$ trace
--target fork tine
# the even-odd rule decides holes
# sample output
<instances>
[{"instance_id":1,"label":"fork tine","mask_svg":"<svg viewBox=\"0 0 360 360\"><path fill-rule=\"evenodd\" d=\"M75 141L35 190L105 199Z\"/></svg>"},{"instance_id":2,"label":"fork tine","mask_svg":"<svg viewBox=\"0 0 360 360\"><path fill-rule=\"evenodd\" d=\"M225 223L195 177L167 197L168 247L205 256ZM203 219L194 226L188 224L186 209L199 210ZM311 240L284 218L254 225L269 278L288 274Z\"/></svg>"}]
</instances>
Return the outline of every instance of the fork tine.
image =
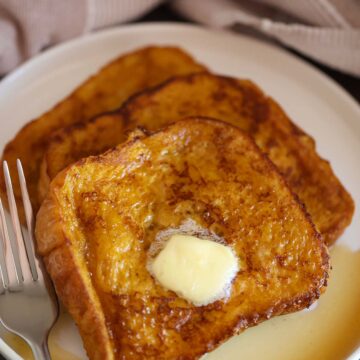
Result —
<instances>
[{"instance_id":1,"label":"fork tine","mask_svg":"<svg viewBox=\"0 0 360 360\"><path fill-rule=\"evenodd\" d=\"M18 158L17 160L17 167L22 197L24 207L27 226L28 232L28 238L24 237L24 241L26 249L28 259L33 280L38 280L38 273L35 260L34 243L33 235L34 233L34 219L33 212L28 192L25 178L21 162Z\"/></svg>"},{"instance_id":2,"label":"fork tine","mask_svg":"<svg viewBox=\"0 0 360 360\"><path fill-rule=\"evenodd\" d=\"M3 208L2 203L0 198L0 228L1 232L0 249L0 294L3 294L8 287L9 285L9 279L6 262L5 257L5 233L3 223Z\"/></svg>"},{"instance_id":3,"label":"fork tine","mask_svg":"<svg viewBox=\"0 0 360 360\"><path fill-rule=\"evenodd\" d=\"M13 191L11 179L7 161L3 161L3 168L7 194L10 211L11 218L15 234L15 239L12 235L10 238L11 249L14 262L16 275L19 285L24 282L24 278L20 260L19 248L23 242L23 239L21 231L20 224L18 216L17 208ZM3 225L7 238L9 238L6 223L5 216L3 220Z\"/></svg>"},{"instance_id":4,"label":"fork tine","mask_svg":"<svg viewBox=\"0 0 360 360\"><path fill-rule=\"evenodd\" d=\"M16 255L18 255L17 251L13 252L13 247L16 245L13 240L11 242L9 235L5 216L4 209L0 198L0 221L2 237L3 238L2 255L4 256L3 260L1 257L1 269L5 287L7 289L10 285L9 275L8 273L5 255L5 251L6 247L11 253L13 262L15 269L15 275L19 286L21 281L18 275L18 272L16 266ZM17 256L18 265L20 266L19 258ZM21 272L21 267L20 270Z\"/></svg>"}]
</instances>

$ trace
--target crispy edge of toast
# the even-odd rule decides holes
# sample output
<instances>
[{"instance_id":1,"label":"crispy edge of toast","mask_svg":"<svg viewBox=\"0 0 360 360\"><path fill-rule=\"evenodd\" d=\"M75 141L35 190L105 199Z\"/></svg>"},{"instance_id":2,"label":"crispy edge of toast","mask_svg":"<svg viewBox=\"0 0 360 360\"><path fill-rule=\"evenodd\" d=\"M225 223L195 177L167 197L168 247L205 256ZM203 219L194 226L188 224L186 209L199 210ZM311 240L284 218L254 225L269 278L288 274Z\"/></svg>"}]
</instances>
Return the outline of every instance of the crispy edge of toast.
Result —
<instances>
[{"instance_id":1,"label":"crispy edge of toast","mask_svg":"<svg viewBox=\"0 0 360 360\"><path fill-rule=\"evenodd\" d=\"M123 122L120 115L114 114L93 118L87 123L74 124L73 126L67 127L58 131L53 134L49 142L40 166L40 175L38 183L38 191L39 203L41 203L45 198L51 182L54 177L68 166L84 157L101 154L113 147L127 140ZM91 151L87 152L89 145L91 146Z\"/></svg>"},{"instance_id":2,"label":"crispy edge of toast","mask_svg":"<svg viewBox=\"0 0 360 360\"><path fill-rule=\"evenodd\" d=\"M91 280L83 261L74 250L69 239L67 239L61 227L62 220L61 215L56 207L57 200L55 194L50 194L42 205L37 217L36 230L37 245L39 253L41 254L48 272L55 286L57 295L71 315L80 331L86 352L91 359L101 360L105 359L114 360L111 341L105 325L105 319L100 302L92 285ZM60 187L65 179L65 171L54 182L54 186Z\"/></svg>"},{"instance_id":3,"label":"crispy edge of toast","mask_svg":"<svg viewBox=\"0 0 360 360\"><path fill-rule=\"evenodd\" d=\"M56 173L69 164L68 162L60 166L54 168L54 162L60 151L65 152L67 146L70 148L71 141L76 143L79 150L82 144L75 142L75 138L80 137L85 142L94 140L92 136L87 137L91 129L102 128L107 127L107 131L111 131L111 126L115 126L116 122L128 122L123 127L131 125L131 107L136 107L137 101L157 94L157 92L178 81L190 81L196 77L205 76L214 77L234 87L239 87L239 81L245 81L228 77L209 74L195 74L171 79L157 86L134 95L127 100L119 110L93 118L90 122L81 128L73 126L59 131L52 142L51 139L43 160L38 192L41 200L45 195L49 183ZM303 158L305 158L313 163L313 168L319 175L327 179L329 188L331 187L335 196L343 203L342 215L330 226L326 229L321 229L326 243L329 245L333 244L341 235L351 222L354 211L354 203L351 197L334 173L328 161L322 158L317 154L315 140L292 122L278 103L270 97L266 96L260 88L250 80L246 80L247 84L260 94L266 98L281 117L281 121L277 119L272 119L274 126L278 128L281 132L288 133L298 145L298 153L304 152ZM96 155L98 151L91 152L86 155ZM113 147L116 143L111 143L108 147ZM102 145L102 149L106 148Z\"/></svg>"},{"instance_id":4,"label":"crispy edge of toast","mask_svg":"<svg viewBox=\"0 0 360 360\"><path fill-rule=\"evenodd\" d=\"M90 114L85 113L89 104L91 104L96 97L103 97L101 89L93 86L108 78L113 79L118 77L116 71L132 57L144 57L146 62L146 56L153 57L152 52L157 51L163 52L172 51L172 56L182 59L183 64L189 67L185 73L198 72L202 72L207 71L207 68L194 60L190 55L178 47L172 46L147 46L121 55L102 67L94 74L77 87L66 97L48 111L24 125L10 141L6 145L2 154L2 161L7 160L9 164L10 171L16 174L16 159L18 158L22 161L25 175L27 179L29 193L35 212L39 207L37 192L40 169L42 158L50 135L55 131L59 129L73 124L90 120L94 116L104 111L110 111L119 106L119 103L111 108L102 109L96 113ZM16 177L14 177L14 191L20 217L24 221L24 213L21 198L20 188ZM7 204L6 189L4 178L2 172L0 174L0 196L4 200L4 204ZM179 74L179 72L174 72L174 76ZM134 95L133 91L130 95Z\"/></svg>"},{"instance_id":5,"label":"crispy edge of toast","mask_svg":"<svg viewBox=\"0 0 360 360\"><path fill-rule=\"evenodd\" d=\"M103 312L99 300L91 282L89 275L71 244L71 240L67 239L62 228L62 218L58 208L56 208L57 200L55 194L56 189L63 185L69 167L58 174L51 184L51 189L43 203L37 216L36 237L39 252L44 259L46 267L50 274L59 296L78 326L87 352L91 359L114 359L113 345L108 333ZM320 234L313 223L303 204L290 188L276 167L265 154L260 151L254 141L246 134L235 128L249 138L254 148L258 150L264 160L269 164L271 168L278 176L283 185L295 199L299 207L305 216L305 220L309 222L318 241L322 257L323 278L316 288L289 301L280 301L273 307L271 317L298 311L310 306L326 289L329 269L330 270L328 250ZM243 317L235 328L229 329L223 333L222 337L215 340L207 351L213 350L234 335L235 335L270 318L268 313L259 313L254 316ZM82 159L75 163L71 167L93 159L97 162L109 154L119 152L119 150L131 145L142 137L132 136L129 140L118 147L110 150L99 156ZM219 120L199 117L192 117L182 120L203 119L219 122L231 126ZM203 354L196 354L188 359L199 359ZM164 130L160 130L151 134L155 134Z\"/></svg>"}]
</instances>

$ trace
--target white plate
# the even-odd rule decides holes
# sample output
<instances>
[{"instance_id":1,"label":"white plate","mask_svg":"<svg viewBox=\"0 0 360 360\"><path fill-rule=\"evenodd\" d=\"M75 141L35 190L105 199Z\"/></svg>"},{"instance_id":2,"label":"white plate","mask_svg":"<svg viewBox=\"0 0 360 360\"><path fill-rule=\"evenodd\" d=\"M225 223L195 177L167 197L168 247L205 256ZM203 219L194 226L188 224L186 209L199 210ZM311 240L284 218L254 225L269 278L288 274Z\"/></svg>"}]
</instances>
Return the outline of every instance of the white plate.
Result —
<instances>
[{"instance_id":1,"label":"white plate","mask_svg":"<svg viewBox=\"0 0 360 360\"><path fill-rule=\"evenodd\" d=\"M2 81L0 85L0 149L28 121L44 112L65 96L77 85L115 56L143 45L154 44L166 44L179 45L216 72L254 80L280 103L293 120L316 139L319 153L325 158L330 159L334 170L355 200L358 209L360 205L360 108L350 96L331 80L309 65L280 49L241 35L213 31L189 25L162 24L144 24L120 27L80 38L50 50L28 62ZM284 321L294 332L294 321L301 322L291 314L280 318L271 320L248 331L224 345L219 352L209 355L209 359L221 359L226 355L226 359L238 359L242 349L247 347L246 341L254 342L256 348L246 359L291 359L308 360L305 349L314 346L309 339L288 350L286 342L291 343L291 339L283 338L276 330ZM71 321L64 318L53 337L56 343L74 353L82 354L81 345ZM357 209L353 222L339 242L355 251L359 251L360 245L359 237L360 231L359 213ZM360 331L357 345L353 340L342 354L352 354L349 359L359 360L360 352L353 353L360 344ZM21 359L4 342L0 340L0 351L10 359ZM273 329L271 338L272 346L263 342L264 337L256 338L269 327ZM343 333L335 323L333 332L339 332L338 337L350 337L349 333ZM349 270L359 286L360 271L355 273L354 266ZM342 312L341 297L340 302L333 306L333 312ZM311 333L314 329L308 326L298 331ZM320 301L314 313L325 308ZM286 355L286 351L294 351L292 355Z\"/></svg>"}]
</instances>

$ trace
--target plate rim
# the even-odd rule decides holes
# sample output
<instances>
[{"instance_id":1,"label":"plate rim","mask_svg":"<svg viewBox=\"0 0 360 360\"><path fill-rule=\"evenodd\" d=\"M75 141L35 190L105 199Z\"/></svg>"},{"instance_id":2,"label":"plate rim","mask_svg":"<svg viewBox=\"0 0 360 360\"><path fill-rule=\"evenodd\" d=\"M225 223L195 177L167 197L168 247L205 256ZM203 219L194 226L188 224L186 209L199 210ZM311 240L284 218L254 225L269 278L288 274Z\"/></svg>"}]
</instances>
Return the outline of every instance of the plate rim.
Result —
<instances>
[{"instance_id":1,"label":"plate rim","mask_svg":"<svg viewBox=\"0 0 360 360\"><path fill-rule=\"evenodd\" d=\"M352 95L332 78L309 62L297 56L279 45L273 45L273 44L245 34L235 32L231 30L207 27L197 24L191 24L175 22L147 22L141 23L125 24L104 29L75 38L56 45L44 51L39 53L27 60L14 70L1 79L0 84L0 98L4 89L23 74L31 70L31 68L49 60L54 57L59 53L65 52L79 45L94 42L101 38L114 35L120 32L135 31L144 31L150 28L156 30L156 28L170 28L169 31L189 31L212 32L219 34L225 37L240 38L244 41L266 48L270 52L280 54L287 58L295 64L310 72L318 78L335 92L343 98L354 111L360 113L360 105Z\"/></svg>"},{"instance_id":2,"label":"plate rim","mask_svg":"<svg viewBox=\"0 0 360 360\"><path fill-rule=\"evenodd\" d=\"M196 24L191 24L175 22L148 22L144 23L122 24L84 35L53 46L29 59L4 77L0 82L0 100L6 92L6 88L23 76L45 63L50 61L58 55L70 51L79 46L83 46L98 42L102 38L110 37L123 34L127 32L161 31L165 31L180 32L194 31L206 33L215 33L224 37L230 37L234 39L241 37L241 40L263 48L269 54L279 54L312 76L323 84L330 91L339 97L338 101L343 103L346 107L360 118L360 105L353 96L333 79L312 64L290 52L284 48L242 33L234 33L233 31L215 28L211 28ZM22 360L22 358L8 345L0 337L0 354L6 358L12 360ZM354 359L360 355L360 347L350 355L348 359ZM123 54L119 45L119 54ZM176 39L173 44L176 46ZM153 44L158 44L155 40Z\"/></svg>"}]
</instances>

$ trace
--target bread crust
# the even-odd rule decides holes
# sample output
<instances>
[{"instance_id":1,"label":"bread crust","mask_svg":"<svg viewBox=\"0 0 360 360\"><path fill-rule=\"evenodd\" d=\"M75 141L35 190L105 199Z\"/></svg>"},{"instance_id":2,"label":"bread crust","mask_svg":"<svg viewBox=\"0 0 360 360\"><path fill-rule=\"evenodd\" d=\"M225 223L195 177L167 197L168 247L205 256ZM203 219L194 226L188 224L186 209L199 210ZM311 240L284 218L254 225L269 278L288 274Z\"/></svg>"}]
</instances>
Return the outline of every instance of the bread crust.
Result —
<instances>
[{"instance_id":1,"label":"bread crust","mask_svg":"<svg viewBox=\"0 0 360 360\"><path fill-rule=\"evenodd\" d=\"M36 228L38 251L43 257L46 268L55 286L57 295L60 299L75 321L76 325L80 328L85 348L89 357L98 360L107 359L112 360L114 357L112 352L111 339L108 333L104 327L105 320L99 300L91 285L91 281L82 260L73 248L70 240L66 238L61 227L62 220L58 210L56 197L53 193L44 202L37 216L37 221ZM56 186L61 186L64 180L64 176L58 176Z\"/></svg>"}]
</instances>

